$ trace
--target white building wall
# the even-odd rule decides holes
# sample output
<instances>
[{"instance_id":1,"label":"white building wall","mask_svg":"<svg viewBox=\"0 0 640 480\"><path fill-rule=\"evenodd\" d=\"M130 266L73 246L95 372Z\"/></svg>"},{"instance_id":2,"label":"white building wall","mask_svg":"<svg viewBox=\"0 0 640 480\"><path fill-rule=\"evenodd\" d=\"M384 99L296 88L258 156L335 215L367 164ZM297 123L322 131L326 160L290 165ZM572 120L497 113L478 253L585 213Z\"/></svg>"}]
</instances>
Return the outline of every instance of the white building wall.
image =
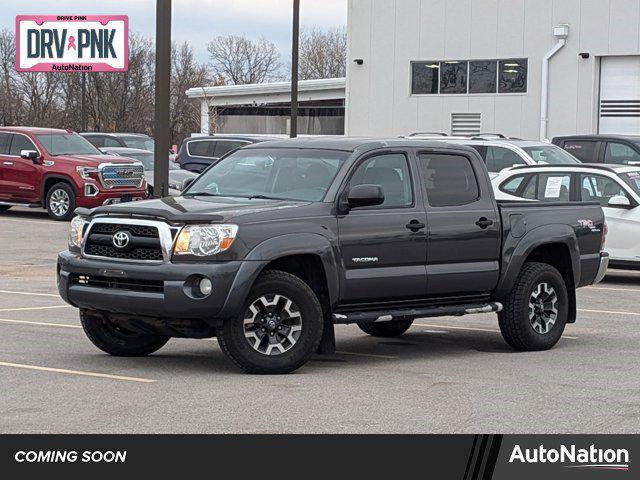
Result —
<instances>
[{"instance_id":1,"label":"white building wall","mask_svg":"<svg viewBox=\"0 0 640 480\"><path fill-rule=\"evenodd\" d=\"M543 56L556 42L552 32L554 24L569 23L570 31L566 46L550 61L548 136L598 132L599 57L610 55L640 55L640 0L349 0L348 19L349 55L347 82L347 133L353 135L399 135L419 131L450 131L451 113L478 112L482 114L482 130L533 139L539 138L541 66ZM528 58L528 88L526 94L504 94L411 96L410 91L410 62L417 60L479 60L481 59ZM590 59L579 58L579 52L590 52ZM357 57L364 60L363 66L352 63Z\"/></svg>"}]
</instances>

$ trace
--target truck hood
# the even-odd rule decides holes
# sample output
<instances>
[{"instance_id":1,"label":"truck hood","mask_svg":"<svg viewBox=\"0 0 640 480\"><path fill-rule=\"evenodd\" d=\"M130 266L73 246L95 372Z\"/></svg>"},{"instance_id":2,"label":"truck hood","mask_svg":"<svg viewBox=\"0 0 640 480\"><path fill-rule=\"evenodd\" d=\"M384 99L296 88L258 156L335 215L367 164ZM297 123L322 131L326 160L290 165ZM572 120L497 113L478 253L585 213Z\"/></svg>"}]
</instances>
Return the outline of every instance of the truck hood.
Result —
<instances>
[{"instance_id":1,"label":"truck hood","mask_svg":"<svg viewBox=\"0 0 640 480\"><path fill-rule=\"evenodd\" d=\"M129 164L135 161L134 160L119 156L109 155L59 155L52 158L54 162L67 162L76 164L79 166L97 166L102 163Z\"/></svg>"},{"instance_id":2,"label":"truck hood","mask_svg":"<svg viewBox=\"0 0 640 480\"><path fill-rule=\"evenodd\" d=\"M92 210L78 209L77 213L83 215L91 215L106 214L126 216L144 216L161 218L170 222L183 223L223 223L247 215L264 213L277 210L298 208L310 204L306 202L281 200L269 200L226 197L172 197L112 205L97 208Z\"/></svg>"}]
</instances>

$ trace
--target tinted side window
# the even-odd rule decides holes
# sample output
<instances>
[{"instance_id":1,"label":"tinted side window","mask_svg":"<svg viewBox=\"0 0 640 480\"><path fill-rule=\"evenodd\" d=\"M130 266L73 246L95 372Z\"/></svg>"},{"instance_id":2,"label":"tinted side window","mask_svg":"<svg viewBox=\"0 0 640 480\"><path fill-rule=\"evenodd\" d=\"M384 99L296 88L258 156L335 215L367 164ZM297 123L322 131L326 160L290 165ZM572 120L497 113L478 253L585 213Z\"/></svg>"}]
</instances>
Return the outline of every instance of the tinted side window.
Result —
<instances>
[{"instance_id":1,"label":"tinted side window","mask_svg":"<svg viewBox=\"0 0 640 480\"><path fill-rule=\"evenodd\" d=\"M625 144L613 142L608 142L605 152L604 162L612 164L627 164L630 162L640 162L640 155L633 149Z\"/></svg>"},{"instance_id":2,"label":"tinted side window","mask_svg":"<svg viewBox=\"0 0 640 480\"><path fill-rule=\"evenodd\" d=\"M105 146L104 137L100 136L84 136L84 138L97 148L100 148Z\"/></svg>"},{"instance_id":3,"label":"tinted side window","mask_svg":"<svg viewBox=\"0 0 640 480\"><path fill-rule=\"evenodd\" d=\"M13 155L19 156L22 150L30 150L37 151L37 149L31 140L24 135L20 135L14 134L11 144L10 150L10 154Z\"/></svg>"},{"instance_id":4,"label":"tinted side window","mask_svg":"<svg viewBox=\"0 0 640 480\"><path fill-rule=\"evenodd\" d=\"M504 169L513 167L515 165L525 165L526 163L518 154L506 148L488 146L485 156L485 161L488 171L494 173L498 173Z\"/></svg>"},{"instance_id":5,"label":"tinted side window","mask_svg":"<svg viewBox=\"0 0 640 480\"><path fill-rule=\"evenodd\" d=\"M8 154L9 152L9 146L11 134L7 133L0 133L0 154Z\"/></svg>"},{"instance_id":6,"label":"tinted side window","mask_svg":"<svg viewBox=\"0 0 640 480\"><path fill-rule=\"evenodd\" d=\"M605 176L588 174L584 174L580 175L581 194L582 201L599 201L601 206L606 207L613 196L624 196L631 200L623 187L615 180Z\"/></svg>"},{"instance_id":7,"label":"tinted side window","mask_svg":"<svg viewBox=\"0 0 640 480\"><path fill-rule=\"evenodd\" d=\"M123 146L118 140L110 137L104 137L103 141L103 145L106 147L119 147Z\"/></svg>"},{"instance_id":8,"label":"tinted side window","mask_svg":"<svg viewBox=\"0 0 640 480\"><path fill-rule=\"evenodd\" d=\"M247 142L241 141L223 141L221 140L217 142L213 156L216 158L219 158L234 150L243 146L247 145Z\"/></svg>"},{"instance_id":9,"label":"tinted side window","mask_svg":"<svg viewBox=\"0 0 640 480\"><path fill-rule=\"evenodd\" d=\"M479 196L479 189L476 177L470 160L463 156L456 155L419 153L419 161L428 202L432 207L456 206L465 205L476 201Z\"/></svg>"},{"instance_id":10,"label":"tinted side window","mask_svg":"<svg viewBox=\"0 0 640 480\"><path fill-rule=\"evenodd\" d=\"M403 154L386 154L372 157L366 160L358 166L351 179L350 186L365 184L381 185L385 196L385 203L375 208L393 208L410 206L413 202L413 197L410 174L406 156Z\"/></svg>"},{"instance_id":11,"label":"tinted side window","mask_svg":"<svg viewBox=\"0 0 640 480\"><path fill-rule=\"evenodd\" d=\"M571 178L570 174L554 173L550 174L540 174L538 178L537 192L536 199L543 201L563 201L565 202L570 200L570 194Z\"/></svg>"},{"instance_id":12,"label":"tinted side window","mask_svg":"<svg viewBox=\"0 0 640 480\"><path fill-rule=\"evenodd\" d=\"M192 141L188 143L187 148L189 155L194 156L213 157L213 152L216 142L212 141L204 141Z\"/></svg>"},{"instance_id":13,"label":"tinted side window","mask_svg":"<svg viewBox=\"0 0 640 480\"><path fill-rule=\"evenodd\" d=\"M589 163L594 161L594 156L595 150L597 143L593 141L575 141L569 140L565 142L563 148L581 161L585 163Z\"/></svg>"}]
</instances>

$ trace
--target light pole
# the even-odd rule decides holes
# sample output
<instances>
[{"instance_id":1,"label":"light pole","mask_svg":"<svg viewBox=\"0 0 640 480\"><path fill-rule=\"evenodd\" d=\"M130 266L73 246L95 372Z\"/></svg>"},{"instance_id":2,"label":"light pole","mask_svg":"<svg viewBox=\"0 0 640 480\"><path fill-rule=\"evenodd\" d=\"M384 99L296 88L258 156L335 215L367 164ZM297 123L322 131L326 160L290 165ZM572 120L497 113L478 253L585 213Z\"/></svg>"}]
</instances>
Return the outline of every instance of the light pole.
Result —
<instances>
[{"instance_id":1,"label":"light pole","mask_svg":"<svg viewBox=\"0 0 640 480\"><path fill-rule=\"evenodd\" d=\"M162 198L168 195L168 158L170 147L170 104L169 100L170 92L171 62L171 0L156 0L156 38L155 93L154 138L154 184L153 191L154 197Z\"/></svg>"},{"instance_id":2,"label":"light pole","mask_svg":"<svg viewBox=\"0 0 640 480\"><path fill-rule=\"evenodd\" d=\"M298 71L299 49L299 26L300 0L293 0L293 21L292 44L292 60L291 83L291 111L290 134L291 138L297 137L298 131Z\"/></svg>"}]
</instances>

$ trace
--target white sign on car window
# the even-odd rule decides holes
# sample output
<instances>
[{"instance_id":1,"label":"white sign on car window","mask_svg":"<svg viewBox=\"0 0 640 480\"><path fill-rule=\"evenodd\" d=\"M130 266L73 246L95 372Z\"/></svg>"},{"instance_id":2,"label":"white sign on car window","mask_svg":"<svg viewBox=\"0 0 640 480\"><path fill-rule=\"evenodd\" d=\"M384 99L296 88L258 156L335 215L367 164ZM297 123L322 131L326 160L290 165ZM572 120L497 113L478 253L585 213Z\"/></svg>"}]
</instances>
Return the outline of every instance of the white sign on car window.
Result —
<instances>
[{"instance_id":1,"label":"white sign on car window","mask_svg":"<svg viewBox=\"0 0 640 480\"><path fill-rule=\"evenodd\" d=\"M549 177L546 184L545 194L545 198L560 198L561 188L564 177L560 176L561 177Z\"/></svg>"}]
</instances>

